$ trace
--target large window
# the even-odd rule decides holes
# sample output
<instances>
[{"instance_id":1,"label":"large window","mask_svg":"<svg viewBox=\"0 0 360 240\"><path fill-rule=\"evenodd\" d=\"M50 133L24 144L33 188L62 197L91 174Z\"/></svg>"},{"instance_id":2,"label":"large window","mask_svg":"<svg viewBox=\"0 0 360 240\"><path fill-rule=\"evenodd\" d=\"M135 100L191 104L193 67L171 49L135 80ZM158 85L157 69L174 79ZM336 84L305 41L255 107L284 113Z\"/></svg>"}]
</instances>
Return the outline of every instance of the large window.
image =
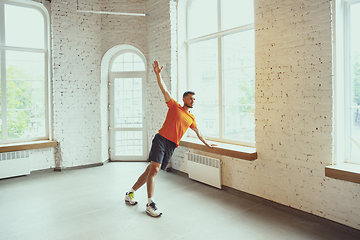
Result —
<instances>
[{"instance_id":1,"label":"large window","mask_svg":"<svg viewBox=\"0 0 360 240\"><path fill-rule=\"evenodd\" d=\"M336 164L350 163L360 164L360 43L360 33L358 27L360 20L360 0L352 1L339 1L336 2L336 38L335 79L335 154Z\"/></svg>"},{"instance_id":2,"label":"large window","mask_svg":"<svg viewBox=\"0 0 360 240\"><path fill-rule=\"evenodd\" d=\"M0 1L0 64L1 92L0 135L0 141L2 143L45 139L49 139L48 97L49 59L48 43L49 39L48 22L48 16L44 7L37 3L25 2Z\"/></svg>"},{"instance_id":3,"label":"large window","mask_svg":"<svg viewBox=\"0 0 360 240\"><path fill-rule=\"evenodd\" d=\"M200 129L207 139L252 145L255 141L255 122L254 118L255 102L255 58L254 35L254 9L252 0L245 1L231 0L189 0L187 8L186 44L187 60L187 88L196 92L196 99L193 111ZM190 137L193 132L189 131Z\"/></svg>"}]
</instances>

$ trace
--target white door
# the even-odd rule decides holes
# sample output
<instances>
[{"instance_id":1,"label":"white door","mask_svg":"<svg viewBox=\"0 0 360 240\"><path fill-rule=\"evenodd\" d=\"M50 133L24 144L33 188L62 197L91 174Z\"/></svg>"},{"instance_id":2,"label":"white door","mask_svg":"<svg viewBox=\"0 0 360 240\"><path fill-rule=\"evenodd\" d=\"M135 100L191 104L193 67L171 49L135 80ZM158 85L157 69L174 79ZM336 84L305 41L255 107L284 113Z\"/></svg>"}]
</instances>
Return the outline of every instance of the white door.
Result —
<instances>
[{"instance_id":1,"label":"white door","mask_svg":"<svg viewBox=\"0 0 360 240\"><path fill-rule=\"evenodd\" d=\"M147 146L147 136L144 106L145 106L144 89L146 81L146 71L133 71L138 69L133 67L132 69L124 69L128 71L111 71L109 75L110 77L109 91L110 95L109 103L110 117L110 124L109 128L110 132L110 159L114 161L118 160L125 161L146 161L148 153ZM117 58L123 57L131 59L137 58L137 54L131 53L133 56L129 55L129 53L124 53ZM115 60L113 64L117 64Z\"/></svg>"}]
</instances>

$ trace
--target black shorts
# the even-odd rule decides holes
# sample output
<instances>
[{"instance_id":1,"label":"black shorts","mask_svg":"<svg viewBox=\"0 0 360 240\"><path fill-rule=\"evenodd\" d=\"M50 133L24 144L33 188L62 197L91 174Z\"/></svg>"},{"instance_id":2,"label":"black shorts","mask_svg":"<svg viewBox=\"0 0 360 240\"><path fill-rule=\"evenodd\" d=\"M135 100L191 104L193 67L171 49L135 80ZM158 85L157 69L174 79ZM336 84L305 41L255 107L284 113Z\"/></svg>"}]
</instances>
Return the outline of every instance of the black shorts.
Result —
<instances>
[{"instance_id":1,"label":"black shorts","mask_svg":"<svg viewBox=\"0 0 360 240\"><path fill-rule=\"evenodd\" d=\"M161 163L161 169L165 170L166 167L169 162L174 151L176 147L175 143L165 138L159 134L156 134L153 140L152 141L152 146L149 155L148 162L153 161L159 163Z\"/></svg>"}]
</instances>

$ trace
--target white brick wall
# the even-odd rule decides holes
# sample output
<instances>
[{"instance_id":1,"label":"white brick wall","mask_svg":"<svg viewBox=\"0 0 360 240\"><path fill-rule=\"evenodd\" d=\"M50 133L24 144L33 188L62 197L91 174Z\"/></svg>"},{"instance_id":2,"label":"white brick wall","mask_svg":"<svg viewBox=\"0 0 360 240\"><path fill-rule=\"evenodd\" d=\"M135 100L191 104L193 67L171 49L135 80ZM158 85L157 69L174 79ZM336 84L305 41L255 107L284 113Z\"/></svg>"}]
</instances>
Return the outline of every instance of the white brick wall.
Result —
<instances>
[{"instance_id":1,"label":"white brick wall","mask_svg":"<svg viewBox=\"0 0 360 240\"><path fill-rule=\"evenodd\" d=\"M131 16L109 15L103 14L101 18L101 50L102 54L109 50L110 48L120 44L128 44L133 46L139 49L147 57L148 52L147 29L147 17L139 16ZM101 7L103 11L117 12L134 13L143 13L147 11L147 5L146 0L134 0L130 1L126 0L101 0Z\"/></svg>"},{"instance_id":2,"label":"white brick wall","mask_svg":"<svg viewBox=\"0 0 360 240\"><path fill-rule=\"evenodd\" d=\"M272 1L260 0L255 0L256 68L256 146L259 158L253 162L191 150L198 153L222 159L224 163L222 171L224 185L286 205L360 229L359 221L360 211L360 184L337 180L325 177L325 166L332 163L332 60L331 15L331 0L309 0L305 1L285 0ZM174 168L183 171L186 167L185 154L189 149L180 147L175 151L172 163Z\"/></svg>"},{"instance_id":3,"label":"white brick wall","mask_svg":"<svg viewBox=\"0 0 360 240\"><path fill-rule=\"evenodd\" d=\"M104 149L101 149L102 137L106 136L101 128L101 114L100 95L101 91L100 87L101 57L111 48L120 44L127 44L137 47L147 56L148 52L147 31L147 17L140 17L83 13L76 12L77 6L77 1L53 1L51 5L53 44L53 91L54 113L54 137L59 143L59 147L56 152L56 167L69 167L97 163L105 160ZM79 10L99 10L121 12L143 13L146 9L146 0L119 1L94 0L90 1L79 1Z\"/></svg>"},{"instance_id":4,"label":"white brick wall","mask_svg":"<svg viewBox=\"0 0 360 240\"><path fill-rule=\"evenodd\" d=\"M147 16L127 16L104 14L101 19L101 33L99 37L101 37L101 53L103 58L106 54L112 57L113 55L113 51L117 51L118 45L130 45L140 50L143 54L148 62L148 52L147 29ZM105 11L113 12L142 13L146 12L147 4L147 0L134 0L130 1L124 0L109 1L101 0L101 9ZM105 159L107 156L108 140L108 134L107 130L108 122L107 114L108 114L107 108L108 94L106 90L108 78L107 74L103 73L107 71L105 64L102 67L102 95L101 115L102 123L102 150L101 159ZM102 61L106 61L104 57Z\"/></svg>"},{"instance_id":5,"label":"white brick wall","mask_svg":"<svg viewBox=\"0 0 360 240\"><path fill-rule=\"evenodd\" d=\"M55 166L54 156L55 154L56 149L54 148L48 148L44 149L41 149L29 150L30 152L30 167L31 171L41 170L46 169L54 168Z\"/></svg>"},{"instance_id":6,"label":"white brick wall","mask_svg":"<svg viewBox=\"0 0 360 240\"><path fill-rule=\"evenodd\" d=\"M101 15L77 13L76 1L66 1L52 0L51 5L52 31L53 81L54 139L59 142L59 147L56 153L56 167L69 167L100 162L100 141L101 137L100 124L100 100L99 102L100 84L101 40L99 34L101 27ZM95 5L98 6L97 1L86 1L86 7Z\"/></svg>"},{"instance_id":7,"label":"white brick wall","mask_svg":"<svg viewBox=\"0 0 360 240\"><path fill-rule=\"evenodd\" d=\"M360 214L360 185L324 177L324 167L332 162L332 88L331 1L325 0L298 1L292 0L255 0L256 70L256 139L259 158L253 162L222 156L209 155L223 160L223 184L230 187L249 193L360 229L358 218ZM164 67L162 76L172 94L176 98L177 75L176 66L176 2L172 0L136 0L106 1L81 1L88 7L96 10L125 11L142 12L145 3L148 15L142 19L75 13L76 1L68 1L52 0L53 39L53 67L54 135L60 146L56 166L67 167L95 163L103 160L100 156L100 110L99 95L101 58L106 51L117 44L126 43L134 46L143 51L148 61L148 82L146 87L148 134L149 143L163 123L167 109L155 79L151 64L156 58ZM186 167L184 156L188 149L179 147L175 152L172 160L174 168L185 171Z\"/></svg>"},{"instance_id":8,"label":"white brick wall","mask_svg":"<svg viewBox=\"0 0 360 240\"><path fill-rule=\"evenodd\" d=\"M154 60L158 60L160 64L164 66L162 73L162 77L169 91L171 91L172 97L176 98L176 87L176 71L177 67L176 62L176 45L172 44L172 36L177 33L170 21L174 19L173 15L176 14L176 2L165 0L148 0L147 6L148 20L148 35L149 53L147 94L147 108L148 110L146 114L148 126L148 134L149 146L151 146L151 140L158 131L164 122L167 109L164 98L158 86L155 75L153 71L152 64Z\"/></svg>"}]
</instances>

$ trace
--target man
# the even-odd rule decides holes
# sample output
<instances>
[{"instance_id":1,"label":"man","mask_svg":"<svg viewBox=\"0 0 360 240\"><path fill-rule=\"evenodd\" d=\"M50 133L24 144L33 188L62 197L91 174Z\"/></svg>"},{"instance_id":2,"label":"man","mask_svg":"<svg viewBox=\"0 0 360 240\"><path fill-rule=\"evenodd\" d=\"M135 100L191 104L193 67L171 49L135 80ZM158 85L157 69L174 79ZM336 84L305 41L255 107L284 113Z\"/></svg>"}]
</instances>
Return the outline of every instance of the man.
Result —
<instances>
[{"instance_id":1,"label":"man","mask_svg":"<svg viewBox=\"0 0 360 240\"><path fill-rule=\"evenodd\" d=\"M146 212L153 217L158 217L163 214L157 208L153 199L154 193L154 185L155 177L160 169L165 169L175 149L178 145L182 136L183 136L189 127L195 132L200 140L208 147L212 148L216 144L208 144L198 129L195 120L194 116L190 114L189 109L192 108L195 100L194 96L195 92L188 91L183 94L183 99L184 105L182 106L173 99L172 98L163 81L160 74L163 68L163 65L160 69L158 62L154 61L153 66L157 79L158 84L164 96L167 105L169 109L163 126L155 136L152 142L152 146L150 151L148 160L150 163L129 192L126 193L125 200L126 204L135 205L139 202L134 200L134 192L147 182L148 202L146 206Z\"/></svg>"}]
</instances>

